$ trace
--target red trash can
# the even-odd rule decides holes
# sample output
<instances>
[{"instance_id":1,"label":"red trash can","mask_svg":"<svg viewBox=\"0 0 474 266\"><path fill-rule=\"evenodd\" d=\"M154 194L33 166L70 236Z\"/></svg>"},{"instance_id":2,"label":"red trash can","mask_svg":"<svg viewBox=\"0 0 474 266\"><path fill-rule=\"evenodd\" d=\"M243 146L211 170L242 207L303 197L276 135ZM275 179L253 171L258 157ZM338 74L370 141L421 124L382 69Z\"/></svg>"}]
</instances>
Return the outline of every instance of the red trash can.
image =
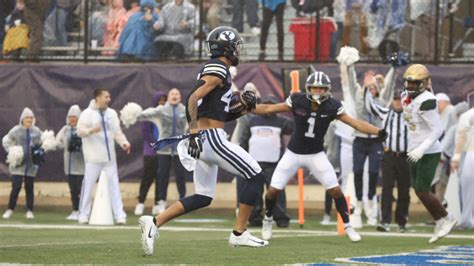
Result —
<instances>
[{"instance_id":1,"label":"red trash can","mask_svg":"<svg viewBox=\"0 0 474 266\"><path fill-rule=\"evenodd\" d=\"M316 18L301 17L293 19L289 29L294 35L294 61L315 61L316 57L315 55L316 45ZM336 32L336 25L332 18L320 18L319 39L319 49L318 53L320 62L327 62L329 59L331 40L331 33Z\"/></svg>"}]
</instances>

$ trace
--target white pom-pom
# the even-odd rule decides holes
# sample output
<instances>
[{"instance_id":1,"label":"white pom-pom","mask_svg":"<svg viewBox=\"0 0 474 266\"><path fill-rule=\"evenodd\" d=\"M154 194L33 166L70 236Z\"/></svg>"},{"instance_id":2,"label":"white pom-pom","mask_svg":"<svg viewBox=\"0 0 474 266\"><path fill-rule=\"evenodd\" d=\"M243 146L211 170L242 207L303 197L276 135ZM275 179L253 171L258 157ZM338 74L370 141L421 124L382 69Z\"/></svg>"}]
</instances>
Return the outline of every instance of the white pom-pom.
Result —
<instances>
[{"instance_id":1,"label":"white pom-pom","mask_svg":"<svg viewBox=\"0 0 474 266\"><path fill-rule=\"evenodd\" d=\"M348 66L353 64L360 60L359 51L355 48L347 46L340 48L340 52L336 59L339 63L344 64Z\"/></svg>"},{"instance_id":2,"label":"white pom-pom","mask_svg":"<svg viewBox=\"0 0 474 266\"><path fill-rule=\"evenodd\" d=\"M136 123L138 118L138 117L143 110L141 106L135 103L131 102L129 102L124 106L120 112L120 118L124 126L127 128Z\"/></svg>"},{"instance_id":3,"label":"white pom-pom","mask_svg":"<svg viewBox=\"0 0 474 266\"><path fill-rule=\"evenodd\" d=\"M54 132L51 130L45 130L41 136L42 146L41 146L45 151L46 152L55 150L58 144L54 136Z\"/></svg>"},{"instance_id":4,"label":"white pom-pom","mask_svg":"<svg viewBox=\"0 0 474 266\"><path fill-rule=\"evenodd\" d=\"M21 146L13 146L9 148L9 149L6 162L11 166L14 167L20 166L23 161L24 154L23 149Z\"/></svg>"}]
</instances>

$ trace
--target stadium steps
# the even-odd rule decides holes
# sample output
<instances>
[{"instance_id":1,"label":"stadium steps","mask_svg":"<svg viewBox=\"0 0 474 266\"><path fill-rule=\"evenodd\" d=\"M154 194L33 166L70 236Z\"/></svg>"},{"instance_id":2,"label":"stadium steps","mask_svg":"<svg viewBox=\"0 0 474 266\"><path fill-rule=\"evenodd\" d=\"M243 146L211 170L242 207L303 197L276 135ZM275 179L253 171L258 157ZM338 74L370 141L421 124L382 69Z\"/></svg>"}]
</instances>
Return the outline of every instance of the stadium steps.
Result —
<instances>
[{"instance_id":1,"label":"stadium steps","mask_svg":"<svg viewBox=\"0 0 474 266\"><path fill-rule=\"evenodd\" d=\"M68 46L46 46L41 49L44 53L43 57L47 58L70 59L82 60L84 56L83 51L84 44L83 42L84 36L83 32L68 32ZM290 24L295 15L294 9L287 5L285 10L284 25L285 38L284 43L284 60L293 60L293 56L294 52L293 47L293 33L288 34ZM244 33L241 34L245 41L246 60L251 61L256 61L260 50L259 41L260 37L249 34L250 28L244 19ZM277 60L278 49L277 48L277 40L275 23L273 23L270 28L267 40L266 56L266 60ZM102 55L101 52L112 50L109 48L99 47L94 49L89 48L90 54L89 59L100 59L102 60L113 59L116 57L114 56ZM232 7L231 5L224 5L221 11L222 23L224 25L230 26L232 17L231 13ZM192 59L198 59L197 50L195 54ZM260 9L258 13L261 22L261 13ZM207 56L207 52L203 51L204 58Z\"/></svg>"}]
</instances>

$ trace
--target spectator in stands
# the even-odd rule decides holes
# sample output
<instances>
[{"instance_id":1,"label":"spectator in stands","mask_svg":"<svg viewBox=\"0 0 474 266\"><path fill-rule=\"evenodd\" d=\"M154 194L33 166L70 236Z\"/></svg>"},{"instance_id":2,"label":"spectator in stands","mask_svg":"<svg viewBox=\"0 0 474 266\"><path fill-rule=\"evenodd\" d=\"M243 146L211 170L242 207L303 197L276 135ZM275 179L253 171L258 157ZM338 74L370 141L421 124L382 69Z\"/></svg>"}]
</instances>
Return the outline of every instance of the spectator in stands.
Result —
<instances>
[{"instance_id":1,"label":"spectator in stands","mask_svg":"<svg viewBox=\"0 0 474 266\"><path fill-rule=\"evenodd\" d=\"M168 92L167 101L165 105L147 109L142 112L138 119L141 121L151 121L157 126L160 133L160 139L184 134L188 127L185 107L181 102L181 94L178 89L174 88ZM170 175L171 166L173 165L179 196L180 199L185 197L186 193L186 180L191 177L191 173L184 168L180 160L176 149L177 143L158 151L158 177L156 181L157 196L158 196L156 203L152 210L153 215L161 214L166 208L167 193Z\"/></svg>"},{"instance_id":2,"label":"spectator in stands","mask_svg":"<svg viewBox=\"0 0 474 266\"><path fill-rule=\"evenodd\" d=\"M118 49L119 45L118 38L119 30L118 26L119 18L125 15L126 13L124 6L123 0L110 0L109 7L110 7L107 14L107 19L105 27L105 32L103 37L104 47L110 49L102 52L102 54L107 55L111 55L115 54L116 49Z\"/></svg>"},{"instance_id":3,"label":"spectator in stands","mask_svg":"<svg viewBox=\"0 0 474 266\"><path fill-rule=\"evenodd\" d=\"M25 183L26 201L27 210L26 215L26 219L33 219L34 195L34 180L38 169L38 165L33 156L33 152L41 143L41 138L42 132L39 128L35 126L36 119L34 114L27 106L22 112L20 117L19 124L11 129L8 134L3 137L2 142L4 148L8 154L9 171L11 175L12 185L7 211L3 215L3 219L9 219L13 214L21 188L23 179Z\"/></svg>"},{"instance_id":4,"label":"spectator in stands","mask_svg":"<svg viewBox=\"0 0 474 266\"><path fill-rule=\"evenodd\" d=\"M157 175L158 169L158 156L156 152L149 144L156 140L160 138L158 126L153 123L148 121L142 123L143 151L143 175L140 184L139 191L138 202L135 208L134 215L143 215L144 209L144 204L149 189L154 180L158 179ZM158 91L153 98L151 107L156 107L164 105L167 101L167 97L165 93ZM155 183L155 198L154 202L158 202L158 192L156 181Z\"/></svg>"},{"instance_id":5,"label":"spectator in stands","mask_svg":"<svg viewBox=\"0 0 474 266\"><path fill-rule=\"evenodd\" d=\"M81 113L77 126L78 135L82 138L82 144L85 162L85 172L79 207L79 216L78 223L83 224L88 222L91 211L93 188L102 171L104 171L109 185L109 191L113 213L117 224L126 224L126 214L124 211L119 186L114 140L118 143L123 150L128 154L130 153L130 144L120 128L120 122L115 110L108 107L111 100L109 91L105 89L98 89L93 92L94 99L90 101L89 107Z\"/></svg>"},{"instance_id":6,"label":"spectator in stands","mask_svg":"<svg viewBox=\"0 0 474 266\"><path fill-rule=\"evenodd\" d=\"M158 20L158 15L154 12L155 4L153 0L140 0L140 11L133 14L128 21L126 26L121 35L119 42L119 47L118 54L119 58L153 59L156 55L156 50L153 44L153 40L155 35L152 25Z\"/></svg>"},{"instance_id":7,"label":"spectator in stands","mask_svg":"<svg viewBox=\"0 0 474 266\"><path fill-rule=\"evenodd\" d=\"M46 19L44 33L44 41L45 45L50 46L67 46L68 39L66 26L68 18L78 6L82 0L58 0L56 6Z\"/></svg>"},{"instance_id":8,"label":"spectator in stands","mask_svg":"<svg viewBox=\"0 0 474 266\"><path fill-rule=\"evenodd\" d=\"M338 49L338 42L339 42L343 32L344 19L345 15L346 5L346 0L334 0L332 8L333 12L333 17L335 21L337 26L337 30L336 31L331 33L331 39L330 56L333 60L336 57Z\"/></svg>"},{"instance_id":9,"label":"spectator in stands","mask_svg":"<svg viewBox=\"0 0 474 266\"><path fill-rule=\"evenodd\" d=\"M258 57L259 61L263 61L266 56L266 44L270 26L272 22L273 17L275 17L277 30L278 54L278 60L283 61L284 45L284 35L283 22L284 12L286 4L286 0L262 0L262 6L263 4L262 13L263 18L262 23L262 30L260 38L260 51Z\"/></svg>"},{"instance_id":10,"label":"spectator in stands","mask_svg":"<svg viewBox=\"0 0 474 266\"><path fill-rule=\"evenodd\" d=\"M15 0L0 0L0 51L3 51L3 45L4 39L6 32L2 30L5 28L5 20L7 17L15 7ZM0 57L1 59L1 54Z\"/></svg>"},{"instance_id":11,"label":"spectator in stands","mask_svg":"<svg viewBox=\"0 0 474 266\"><path fill-rule=\"evenodd\" d=\"M18 58L22 54L23 50L29 48L29 40L28 35L29 31L27 27L23 18L24 2L20 0L16 4L15 9L11 13L5 20L6 23L5 28L6 36L3 45L3 53L5 57L14 58Z\"/></svg>"},{"instance_id":12,"label":"spectator in stands","mask_svg":"<svg viewBox=\"0 0 474 266\"><path fill-rule=\"evenodd\" d=\"M89 26L90 30L90 38L93 42L97 42L97 46L104 46L103 38L105 30L105 26L107 21L107 15L110 8L107 0L97 0L92 2L91 9L92 13Z\"/></svg>"},{"instance_id":13,"label":"spectator in stands","mask_svg":"<svg viewBox=\"0 0 474 266\"><path fill-rule=\"evenodd\" d=\"M222 19L220 14L224 3L224 0L210 0L210 6L207 12L207 21L209 29L210 30L222 25L221 24Z\"/></svg>"},{"instance_id":14,"label":"spectator in stands","mask_svg":"<svg viewBox=\"0 0 474 266\"><path fill-rule=\"evenodd\" d=\"M367 22L364 5L369 2L361 0L348 0L346 3L346 12L344 21L343 36L343 46L355 46L350 42L351 38L352 28L356 22L355 19L358 18L359 30L359 35L360 45L359 49L362 54L368 54L368 46L365 40L367 36L368 32Z\"/></svg>"},{"instance_id":15,"label":"spectator in stands","mask_svg":"<svg viewBox=\"0 0 474 266\"><path fill-rule=\"evenodd\" d=\"M246 12L247 18L247 22L250 28L251 28L251 32L254 36L258 36L260 33L258 13L258 4L257 0L232 0L233 7L232 22L231 24L233 28L237 29L241 34L244 30L244 21L243 17L244 7Z\"/></svg>"},{"instance_id":16,"label":"spectator in stands","mask_svg":"<svg viewBox=\"0 0 474 266\"><path fill-rule=\"evenodd\" d=\"M120 37L128 22L128 21L131 17L133 15L141 10L140 4L140 0L125 0L124 5L125 8L127 12L122 16L118 18L117 24L118 30L117 39L120 40Z\"/></svg>"},{"instance_id":17,"label":"spectator in stands","mask_svg":"<svg viewBox=\"0 0 474 266\"><path fill-rule=\"evenodd\" d=\"M158 35L155 39L155 43L158 51L158 55L160 59L172 58L183 59L185 55L189 56L192 55L194 38L193 34L195 21L195 6L185 0L175 0L170 2L164 6L159 15L158 21L153 26L156 31L157 31Z\"/></svg>"},{"instance_id":18,"label":"spectator in stands","mask_svg":"<svg viewBox=\"0 0 474 266\"><path fill-rule=\"evenodd\" d=\"M79 201L80 193L84 176L84 171L85 167L84 162L84 158L82 148L82 141L77 132L77 123L81 113L81 110L77 104L70 107L66 119L66 124L58 133L56 137L58 147L64 149L63 157L64 161L64 171L67 176L71 197L72 206L73 212L65 219L77 221L79 217Z\"/></svg>"},{"instance_id":19,"label":"spectator in stands","mask_svg":"<svg viewBox=\"0 0 474 266\"><path fill-rule=\"evenodd\" d=\"M282 116L273 114L271 115L251 115L248 122L244 126L239 141L240 145L246 149L253 158L259 163L266 178L265 183L267 189L270 184L272 177L278 162L283 154L284 149L283 136L292 134L293 128L293 124L291 120ZM286 195L284 189L280 195L275 206L273 218L278 227L288 228L290 218L286 208ZM255 205L249 220L249 224L253 226L262 226L263 214L263 200L262 198L264 189L262 184L260 191L260 196ZM275 104L279 102L274 96L270 95L262 99L263 104ZM245 186L245 180L242 178L237 178L238 196Z\"/></svg>"},{"instance_id":20,"label":"spectator in stands","mask_svg":"<svg viewBox=\"0 0 474 266\"><path fill-rule=\"evenodd\" d=\"M24 0L25 4L25 8L24 13L25 22L28 26L30 32L29 36L30 40L29 50L28 48L26 55L28 59L36 59L40 54L43 43L43 39L44 23L46 19L48 12L51 7L52 0Z\"/></svg>"}]
</instances>

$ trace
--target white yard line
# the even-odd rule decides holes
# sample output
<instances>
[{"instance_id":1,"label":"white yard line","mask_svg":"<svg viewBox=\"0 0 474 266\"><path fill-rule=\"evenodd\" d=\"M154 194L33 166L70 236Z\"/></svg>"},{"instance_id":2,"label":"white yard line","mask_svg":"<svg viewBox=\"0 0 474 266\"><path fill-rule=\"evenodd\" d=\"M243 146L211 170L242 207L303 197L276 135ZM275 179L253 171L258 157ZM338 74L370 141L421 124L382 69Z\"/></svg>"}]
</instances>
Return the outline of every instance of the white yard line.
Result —
<instances>
[{"instance_id":1,"label":"white yard line","mask_svg":"<svg viewBox=\"0 0 474 266\"><path fill-rule=\"evenodd\" d=\"M81 245L102 244L110 244L110 241L84 241L82 242L52 242L42 243L22 244L2 245L0 245L0 248L8 248L27 247L31 247L50 246L54 246L75 245ZM138 241L113 241L113 243L135 243Z\"/></svg>"},{"instance_id":2,"label":"white yard line","mask_svg":"<svg viewBox=\"0 0 474 266\"><path fill-rule=\"evenodd\" d=\"M34 229L53 229L76 230L137 230L139 229L138 225L130 226L102 226L80 225L48 224L0 224L0 228ZM337 236L337 233L333 231L311 230L303 229L275 229L274 233L281 236L278 237L292 237L308 235L309 236ZM360 232L361 236L382 237L402 237L425 238L431 237L432 233L416 233L374 232ZM165 226L159 229L162 231L185 232L229 232L230 228L220 228L198 227L185 227ZM474 235L462 234L451 234L446 238L461 239L474 239ZM250 231L258 232L261 230L251 228Z\"/></svg>"}]
</instances>

